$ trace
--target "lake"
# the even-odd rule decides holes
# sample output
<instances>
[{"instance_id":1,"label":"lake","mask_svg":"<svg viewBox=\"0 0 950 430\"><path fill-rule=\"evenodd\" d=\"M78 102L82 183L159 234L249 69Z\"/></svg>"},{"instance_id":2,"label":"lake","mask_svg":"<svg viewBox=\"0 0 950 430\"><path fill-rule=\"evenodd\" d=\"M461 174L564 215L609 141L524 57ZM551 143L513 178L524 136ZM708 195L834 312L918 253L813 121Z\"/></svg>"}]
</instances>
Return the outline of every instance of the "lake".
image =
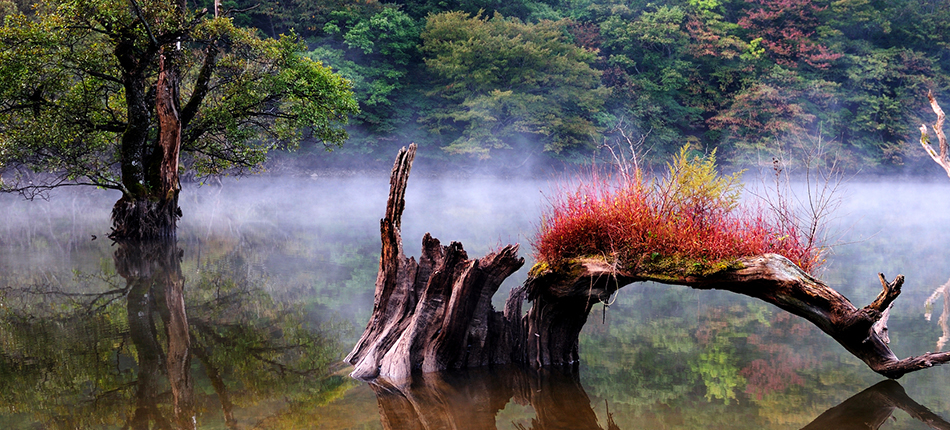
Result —
<instances>
[{"instance_id":1,"label":"lake","mask_svg":"<svg viewBox=\"0 0 950 430\"><path fill-rule=\"evenodd\" d=\"M186 184L180 203L184 213L175 243L141 249L114 245L108 238L110 208L118 196L113 192L58 190L45 202L0 195L0 416L0 428L33 429L174 428L173 399L188 398L199 428L281 429L482 428L514 429L867 428L867 421L888 429L950 428L950 366L925 369L888 383L811 324L765 303L731 293L655 284L634 284L620 290L608 307L596 305L580 339L580 364L574 369L526 369L510 366L421 375L408 388L353 380L341 360L360 334L371 312L379 253L379 223L389 186L386 172L374 177L244 178L206 186ZM950 237L950 183L856 179L848 184L831 224L833 251L817 275L861 307L881 291L876 273L907 278L889 321L892 348L900 358L946 348ZM473 258L510 243L520 243L528 264L505 283L494 300L500 307L509 289L523 281L532 263L530 243L551 190L546 180L452 179L418 176L409 181L402 233L406 255L417 255L425 231L445 242L460 241ZM185 376L172 367L183 329L188 333L192 352ZM162 282L183 285L184 296L176 302Z\"/></svg>"}]
</instances>

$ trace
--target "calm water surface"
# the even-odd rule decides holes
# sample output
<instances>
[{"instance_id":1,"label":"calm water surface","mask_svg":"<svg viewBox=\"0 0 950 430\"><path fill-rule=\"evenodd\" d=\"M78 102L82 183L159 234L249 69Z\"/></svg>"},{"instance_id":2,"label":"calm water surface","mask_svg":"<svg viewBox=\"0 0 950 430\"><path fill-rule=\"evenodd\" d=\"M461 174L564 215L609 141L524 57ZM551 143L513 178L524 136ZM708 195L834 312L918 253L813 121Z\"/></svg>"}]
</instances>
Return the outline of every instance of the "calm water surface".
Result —
<instances>
[{"instance_id":1,"label":"calm water surface","mask_svg":"<svg viewBox=\"0 0 950 430\"><path fill-rule=\"evenodd\" d=\"M882 423L880 429L950 428L950 365L913 373L894 383L885 381L811 325L769 305L734 294L642 283L622 289L608 308L596 306L581 338L581 363L577 369L527 370L511 366L421 376L409 387L351 381L341 361L370 316L379 250L378 221L384 210L389 178L245 179L183 190L183 214L177 243L144 247L116 246L107 239L109 209L117 196L107 192L54 193L49 201L26 202L0 195L0 428L67 429L174 428L175 381L187 380L198 428L283 429L441 428L484 429L868 428L865 422ZM850 183L834 223L836 249L819 275L861 307L879 292L877 273L906 275L907 281L890 319L892 347L900 357L947 348L946 295L950 278L950 183ZM426 230L444 242L459 240L473 257L511 242L519 242L530 267L530 238L538 226L546 181L452 180L421 178L410 179L403 233L406 254L415 256ZM180 376L169 366L183 338L174 315L186 315L191 351L188 375ZM501 287L506 290L525 279L525 268ZM175 305L173 284L183 286L184 298Z\"/></svg>"}]
</instances>

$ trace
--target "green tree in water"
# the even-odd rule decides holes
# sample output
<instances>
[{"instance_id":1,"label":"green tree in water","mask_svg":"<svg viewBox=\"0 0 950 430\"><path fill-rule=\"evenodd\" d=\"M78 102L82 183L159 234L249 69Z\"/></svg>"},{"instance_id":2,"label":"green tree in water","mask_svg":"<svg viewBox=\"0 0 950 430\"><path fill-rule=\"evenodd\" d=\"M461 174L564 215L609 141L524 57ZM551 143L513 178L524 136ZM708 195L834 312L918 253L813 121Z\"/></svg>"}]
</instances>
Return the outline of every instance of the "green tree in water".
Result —
<instances>
[{"instance_id":1,"label":"green tree in water","mask_svg":"<svg viewBox=\"0 0 950 430\"><path fill-rule=\"evenodd\" d=\"M206 12L190 10L184 2L105 0L78 2L52 0L39 4L33 17L18 14L7 16L0 30L0 166L4 171L2 190L22 192L29 197L61 185L91 185L123 192L113 211L114 238L143 238L167 236L173 232L178 217L179 169L207 174L233 168L252 168L262 163L269 149L294 146L303 139L315 139L326 144L340 144L347 136L342 126L357 107L347 81L319 63L301 56L304 46L293 36L262 40L249 30L236 28L227 17L210 18Z\"/></svg>"}]
</instances>

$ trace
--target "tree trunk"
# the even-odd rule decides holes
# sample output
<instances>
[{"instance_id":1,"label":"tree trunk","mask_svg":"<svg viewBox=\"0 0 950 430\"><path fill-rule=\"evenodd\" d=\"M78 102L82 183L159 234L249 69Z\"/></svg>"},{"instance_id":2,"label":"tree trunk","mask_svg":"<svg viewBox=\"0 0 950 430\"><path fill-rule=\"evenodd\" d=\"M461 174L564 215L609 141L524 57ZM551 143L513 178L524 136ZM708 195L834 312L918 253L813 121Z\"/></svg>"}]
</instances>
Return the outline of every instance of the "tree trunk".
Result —
<instances>
[{"instance_id":1,"label":"tree trunk","mask_svg":"<svg viewBox=\"0 0 950 430\"><path fill-rule=\"evenodd\" d=\"M463 368L510 362L510 318L519 319L520 314L506 315L491 308L491 299L503 280L522 266L525 260L516 256L517 246L509 246L480 259L469 259L461 244L454 242L446 247L426 233L423 239L423 251L419 261L403 256L400 225L406 186L416 148L414 144L400 152L392 171L390 194L385 218L380 222L382 246L373 313L366 330L346 360L357 367L351 375L362 379L374 378L381 373L399 379L408 378L416 368L428 372L454 368Z\"/></svg>"},{"instance_id":2,"label":"tree trunk","mask_svg":"<svg viewBox=\"0 0 950 430\"><path fill-rule=\"evenodd\" d=\"M180 78L176 60L179 55L177 46L153 46L157 51L159 69L154 94L155 111L158 121L158 133L154 146L148 149L148 134L150 123L149 95L146 94L147 82L143 68L156 53L149 50L147 58L136 58L130 47L117 47L116 54L124 70L123 77L125 85L129 115L128 125L123 137L121 152L121 167L122 181L125 188L123 197L114 205L112 213L113 227L110 237L114 239L145 240L173 237L181 213L178 204L180 185L178 174L180 149L182 140L182 124L179 92ZM183 14L185 4L179 0L177 7L179 15Z\"/></svg>"},{"instance_id":3,"label":"tree trunk","mask_svg":"<svg viewBox=\"0 0 950 430\"><path fill-rule=\"evenodd\" d=\"M457 241L445 247L426 233L419 262L404 256L399 231L405 192L416 145L401 150L393 168L386 217L381 220L382 249L372 316L360 340L345 360L356 366L351 376L362 379L384 376L391 381L410 381L414 371L433 372L448 369L508 363L526 363L535 367L575 364L578 360L578 336L594 304L607 300L618 289L631 283L645 281L683 285L699 289L721 289L757 298L810 321L878 373L890 378L950 361L950 352L930 353L901 360L889 349L886 323L891 304L899 296L903 277L887 282L881 273L882 293L869 305L859 309L841 294L803 271L784 256L769 254L739 259L721 271L701 276L691 275L684 269L680 272L652 273L643 269L618 267L600 258L581 259L534 267L524 285L511 291L503 313L493 309L490 302L502 281L525 263L516 254L518 246L509 245L478 260L471 260ZM521 306L525 299L534 304L522 318Z\"/></svg>"},{"instance_id":4,"label":"tree trunk","mask_svg":"<svg viewBox=\"0 0 950 430\"><path fill-rule=\"evenodd\" d=\"M922 124L920 128L921 133L920 142L927 154L940 166L944 169L950 177L950 146L947 141L946 135L943 131L943 126L945 119L945 114L933 95L932 91L929 91L928 97L931 107L937 117L937 121L932 127L938 139L938 146L939 152L933 149L930 143L926 124Z\"/></svg>"}]
</instances>

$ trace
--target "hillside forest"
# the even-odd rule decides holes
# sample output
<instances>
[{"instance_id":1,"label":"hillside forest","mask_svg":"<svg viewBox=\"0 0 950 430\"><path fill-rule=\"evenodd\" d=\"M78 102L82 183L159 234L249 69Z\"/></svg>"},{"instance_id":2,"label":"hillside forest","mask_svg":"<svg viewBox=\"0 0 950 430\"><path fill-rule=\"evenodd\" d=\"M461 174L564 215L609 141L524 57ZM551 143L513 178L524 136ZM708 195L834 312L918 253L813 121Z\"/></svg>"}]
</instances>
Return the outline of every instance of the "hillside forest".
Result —
<instances>
[{"instance_id":1,"label":"hillside forest","mask_svg":"<svg viewBox=\"0 0 950 430\"><path fill-rule=\"evenodd\" d=\"M585 164L611 155L608 147L638 150L644 163L662 165L685 144L701 153L715 150L722 165L736 168L771 165L773 159L798 160L803 155L850 170L875 173L938 173L918 143L920 124L935 121L925 94L932 90L939 101L947 94L950 65L950 4L938 1L882 0L461 0L224 0L219 7L239 27L251 28L267 39L292 34L306 42L304 55L329 67L351 81L360 108L346 126L350 139L328 156L319 142L304 143L297 153L282 156L294 162L343 165L390 159L397 148L416 141L421 156L445 165L491 166L514 170L550 165ZM0 0L0 14L32 13L29 0ZM189 7L213 9L213 0L199 0Z\"/></svg>"}]
</instances>

